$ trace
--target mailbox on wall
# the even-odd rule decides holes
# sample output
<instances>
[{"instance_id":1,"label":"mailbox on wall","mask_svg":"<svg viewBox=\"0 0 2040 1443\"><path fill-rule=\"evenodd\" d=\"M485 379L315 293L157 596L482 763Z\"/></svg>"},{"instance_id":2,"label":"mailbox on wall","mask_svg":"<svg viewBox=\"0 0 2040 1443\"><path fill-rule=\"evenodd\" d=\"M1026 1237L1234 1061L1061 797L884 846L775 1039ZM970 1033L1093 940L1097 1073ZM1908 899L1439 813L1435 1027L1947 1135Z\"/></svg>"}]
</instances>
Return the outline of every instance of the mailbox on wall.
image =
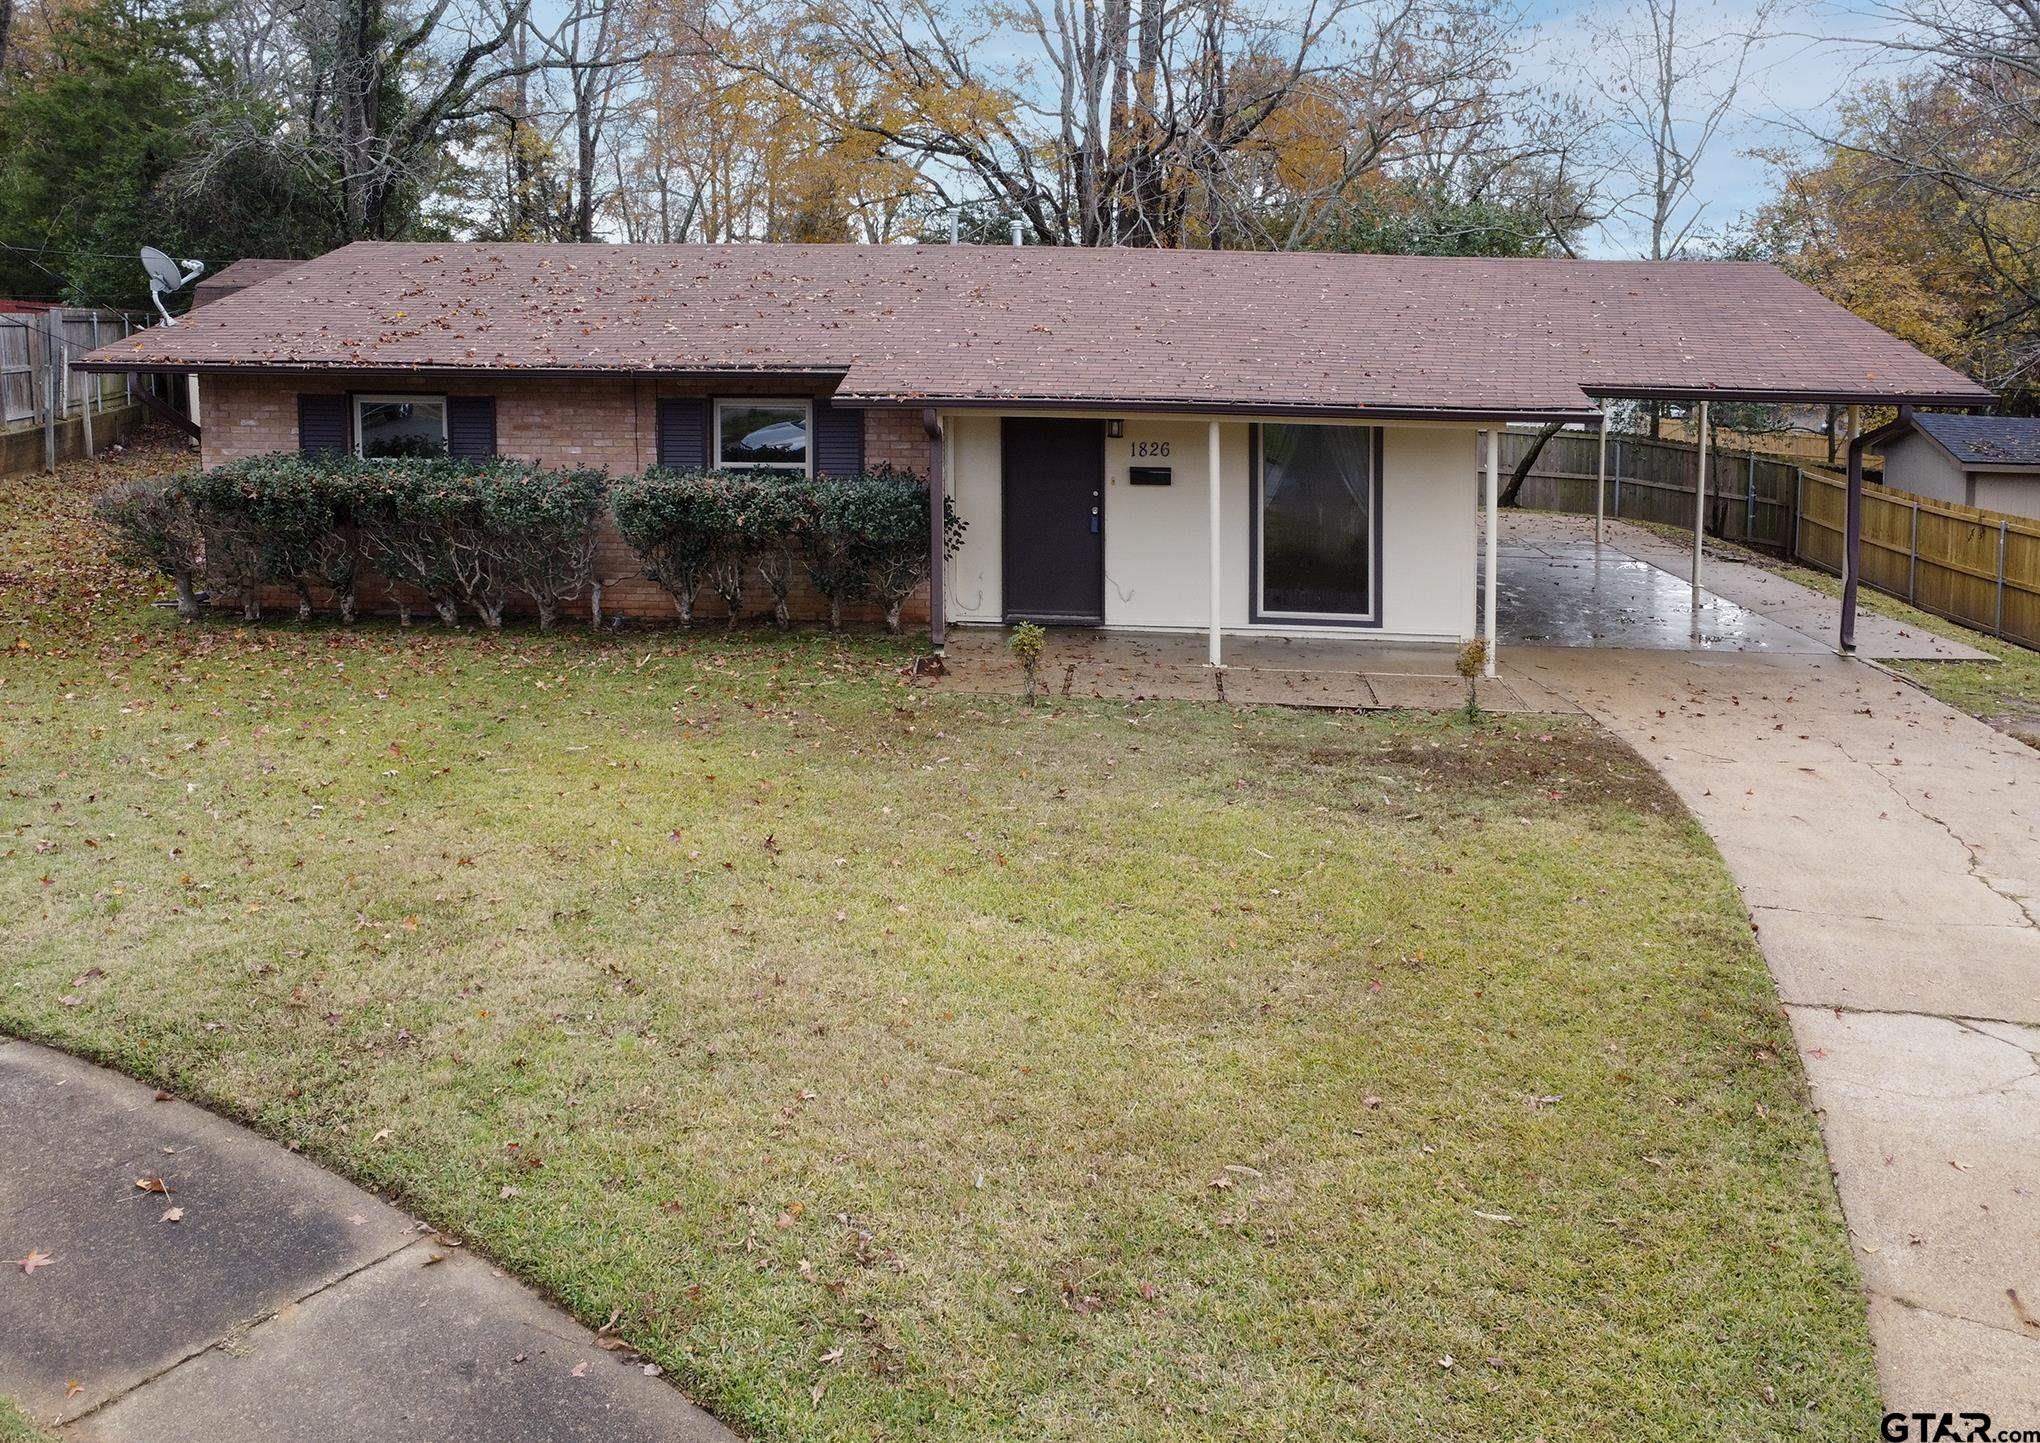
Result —
<instances>
[{"instance_id":1,"label":"mailbox on wall","mask_svg":"<svg viewBox=\"0 0 2040 1443\"><path fill-rule=\"evenodd\" d=\"M1129 467L1128 476L1129 484L1135 486L1168 486L1172 484L1172 468L1165 466L1136 466Z\"/></svg>"}]
</instances>

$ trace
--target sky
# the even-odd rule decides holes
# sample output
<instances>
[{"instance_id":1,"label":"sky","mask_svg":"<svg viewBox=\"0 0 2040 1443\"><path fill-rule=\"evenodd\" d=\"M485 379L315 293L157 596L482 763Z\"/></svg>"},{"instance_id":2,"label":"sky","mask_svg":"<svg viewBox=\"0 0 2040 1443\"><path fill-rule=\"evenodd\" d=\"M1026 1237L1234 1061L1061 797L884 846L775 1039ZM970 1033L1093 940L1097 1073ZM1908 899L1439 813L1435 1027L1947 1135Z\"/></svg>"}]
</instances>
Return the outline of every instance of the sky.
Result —
<instances>
[{"instance_id":1,"label":"sky","mask_svg":"<svg viewBox=\"0 0 2040 1443\"><path fill-rule=\"evenodd\" d=\"M1837 97L1885 66L1873 43L1888 27L1876 4L1853 0L1804 0L1775 17L1771 25L1781 33L1755 50L1739 102L1702 161L1696 195L1703 204L1702 229L1719 230L1760 205L1775 189L1775 172L1752 152L1761 149L1803 149L1833 115ZM1620 5L1595 6L1592 0L1531 0L1528 18L1536 28L1537 42L1526 54L1519 71L1525 79L1566 87L1580 84L1577 57L1592 55L1591 18L1597 10L1620 13ZM1724 36L1751 29L1756 0L1719 0L1689 4L1682 0L1681 25ZM1641 255L1647 248L1647 231L1617 219L1589 238L1588 253L1606 257Z\"/></svg>"}]
</instances>

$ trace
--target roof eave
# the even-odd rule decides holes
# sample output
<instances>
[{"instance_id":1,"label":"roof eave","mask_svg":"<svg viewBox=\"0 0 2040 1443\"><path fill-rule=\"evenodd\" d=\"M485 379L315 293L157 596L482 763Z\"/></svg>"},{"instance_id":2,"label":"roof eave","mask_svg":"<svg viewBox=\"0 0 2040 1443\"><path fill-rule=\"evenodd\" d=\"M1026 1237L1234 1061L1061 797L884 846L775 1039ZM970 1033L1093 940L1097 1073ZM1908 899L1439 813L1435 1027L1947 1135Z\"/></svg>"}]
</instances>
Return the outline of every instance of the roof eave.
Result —
<instances>
[{"instance_id":1,"label":"roof eave","mask_svg":"<svg viewBox=\"0 0 2040 1443\"><path fill-rule=\"evenodd\" d=\"M1983 387L1948 391L1916 390L1868 390L1833 392L1800 389L1712 388L1694 382L1675 387L1627 386L1588 382L1581 385L1588 394L1605 399L1674 401L1682 402L1725 401L1771 404L1906 405L1974 409L1995 405L1997 396Z\"/></svg>"},{"instance_id":2,"label":"roof eave","mask_svg":"<svg viewBox=\"0 0 2040 1443\"><path fill-rule=\"evenodd\" d=\"M802 378L841 380L848 366L690 366L684 367L457 365L422 363L335 363L216 361L203 362L129 356L105 357L96 353L71 363L71 369L86 373L165 372L214 375L227 374L258 376L331 376L413 374L451 379L490 379L508 377L544 379L610 379L623 380L698 377L722 379L779 379Z\"/></svg>"},{"instance_id":3,"label":"roof eave","mask_svg":"<svg viewBox=\"0 0 2040 1443\"><path fill-rule=\"evenodd\" d=\"M1474 405L1414 406L1388 403L1335 406L1278 403L1262 399L1228 400L1198 397L1128 399L1092 396L945 396L934 394L837 393L832 402L840 407L865 409L898 406L931 407L941 410L984 410L1148 414L1163 413L1355 421L1555 422L1593 424L1601 418L1592 406L1556 408L1518 408Z\"/></svg>"}]
</instances>

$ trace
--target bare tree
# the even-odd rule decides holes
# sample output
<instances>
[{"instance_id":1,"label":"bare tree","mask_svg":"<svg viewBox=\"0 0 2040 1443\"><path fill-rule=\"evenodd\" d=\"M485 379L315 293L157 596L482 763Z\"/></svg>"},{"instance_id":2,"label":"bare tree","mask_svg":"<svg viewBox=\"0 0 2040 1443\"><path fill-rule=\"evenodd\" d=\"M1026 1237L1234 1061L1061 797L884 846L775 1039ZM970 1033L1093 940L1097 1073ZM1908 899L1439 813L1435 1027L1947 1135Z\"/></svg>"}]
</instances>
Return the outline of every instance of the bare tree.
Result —
<instances>
[{"instance_id":1,"label":"bare tree","mask_svg":"<svg viewBox=\"0 0 2040 1443\"><path fill-rule=\"evenodd\" d=\"M16 0L0 0L0 85L6 84L10 34L12 27Z\"/></svg>"},{"instance_id":2,"label":"bare tree","mask_svg":"<svg viewBox=\"0 0 2040 1443\"><path fill-rule=\"evenodd\" d=\"M510 44L526 18L531 0L513 0L494 10L474 0L426 0L420 7L403 7L400 0L275 0L272 7L253 1L239 21L250 68L239 76L240 94L226 95L204 154L173 179L173 188L186 203L203 203L208 187L229 181L248 158L299 172L336 196L336 240L388 238L403 231L420 199L435 189L446 163L445 148L462 128L490 111L488 93L515 77L544 67L542 57L515 58ZM245 100L259 101L282 122L265 121Z\"/></svg>"},{"instance_id":3,"label":"bare tree","mask_svg":"<svg viewBox=\"0 0 2040 1443\"><path fill-rule=\"evenodd\" d=\"M1706 207L1695 195L1700 165L1735 107L1755 50L1767 39L1781 0L1758 0L1744 29L1708 31L1681 9L1680 0L1636 0L1628 11L1593 26L1590 71L1608 107L1608 123L1623 142L1611 168L1621 190L1612 203L1614 212L1637 221L1647 239L1646 257L1666 260L1682 254L1694 238Z\"/></svg>"},{"instance_id":4,"label":"bare tree","mask_svg":"<svg viewBox=\"0 0 2040 1443\"><path fill-rule=\"evenodd\" d=\"M1498 0L1153 0L1033 0L967 13L930 0L788 0L774 24L801 40L798 52L844 56L871 80L850 106L780 54L727 54L718 38L733 28L728 13L699 29L698 48L771 83L840 135L867 134L914 168L940 205L990 199L1043 243L1178 245L1193 243L1297 247L1314 241L1329 203L1365 175L1454 126L1507 73L1513 22Z\"/></svg>"}]
</instances>

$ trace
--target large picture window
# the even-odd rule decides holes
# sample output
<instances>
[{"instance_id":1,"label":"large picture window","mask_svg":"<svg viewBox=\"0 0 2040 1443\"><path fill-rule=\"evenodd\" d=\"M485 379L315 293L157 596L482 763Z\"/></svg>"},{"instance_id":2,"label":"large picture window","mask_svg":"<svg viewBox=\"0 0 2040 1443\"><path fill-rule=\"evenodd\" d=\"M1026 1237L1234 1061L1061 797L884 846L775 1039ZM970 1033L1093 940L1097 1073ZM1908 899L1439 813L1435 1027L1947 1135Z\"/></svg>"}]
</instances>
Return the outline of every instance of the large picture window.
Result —
<instances>
[{"instance_id":1,"label":"large picture window","mask_svg":"<svg viewBox=\"0 0 2040 1443\"><path fill-rule=\"evenodd\" d=\"M444 397L412 395L361 395L354 398L357 454L365 459L441 457L448 455L446 404Z\"/></svg>"},{"instance_id":2,"label":"large picture window","mask_svg":"<svg viewBox=\"0 0 2040 1443\"><path fill-rule=\"evenodd\" d=\"M1255 499L1257 530L1255 619L1352 624L1378 621L1378 525L1377 429L1367 427L1302 424L1263 425Z\"/></svg>"},{"instance_id":3,"label":"large picture window","mask_svg":"<svg viewBox=\"0 0 2040 1443\"><path fill-rule=\"evenodd\" d=\"M763 469L807 472L810 468L810 405L805 401L732 399L717 401L715 411L716 432L715 449L716 465L726 469Z\"/></svg>"}]
</instances>

